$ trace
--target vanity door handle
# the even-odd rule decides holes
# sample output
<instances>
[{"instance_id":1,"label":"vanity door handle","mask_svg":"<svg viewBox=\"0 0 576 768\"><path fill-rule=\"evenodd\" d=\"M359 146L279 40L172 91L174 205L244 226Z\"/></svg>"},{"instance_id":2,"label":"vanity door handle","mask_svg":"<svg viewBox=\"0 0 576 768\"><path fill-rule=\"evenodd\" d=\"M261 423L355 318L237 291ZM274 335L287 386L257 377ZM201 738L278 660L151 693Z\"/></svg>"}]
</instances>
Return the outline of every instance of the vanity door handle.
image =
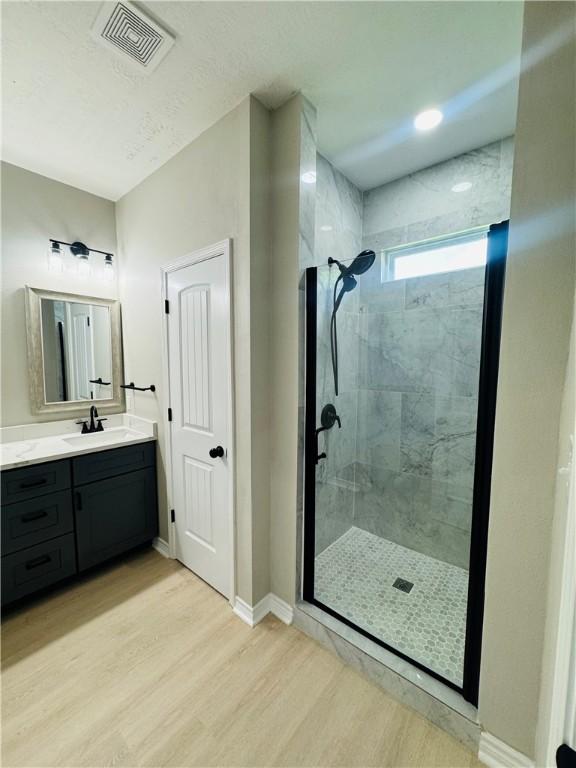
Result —
<instances>
[{"instance_id":1,"label":"vanity door handle","mask_svg":"<svg viewBox=\"0 0 576 768\"><path fill-rule=\"evenodd\" d=\"M81 509L82 511L82 499L81 494L80 492L76 492L75 497L76 495L76 509L80 511Z\"/></svg>"},{"instance_id":2,"label":"vanity door handle","mask_svg":"<svg viewBox=\"0 0 576 768\"><path fill-rule=\"evenodd\" d=\"M28 561L25 566L27 570L33 569L42 565L49 563L51 560L51 556L47 555L43 555L35 559Z\"/></svg>"},{"instance_id":3,"label":"vanity door handle","mask_svg":"<svg viewBox=\"0 0 576 768\"><path fill-rule=\"evenodd\" d=\"M41 511L29 513L21 516L21 521L24 523L32 522L38 520L42 518L47 517L48 514L46 510L39 510Z\"/></svg>"},{"instance_id":4,"label":"vanity door handle","mask_svg":"<svg viewBox=\"0 0 576 768\"><path fill-rule=\"evenodd\" d=\"M47 478L45 477L26 482L20 482L20 489L26 489L36 487L38 487L47 483Z\"/></svg>"}]
</instances>

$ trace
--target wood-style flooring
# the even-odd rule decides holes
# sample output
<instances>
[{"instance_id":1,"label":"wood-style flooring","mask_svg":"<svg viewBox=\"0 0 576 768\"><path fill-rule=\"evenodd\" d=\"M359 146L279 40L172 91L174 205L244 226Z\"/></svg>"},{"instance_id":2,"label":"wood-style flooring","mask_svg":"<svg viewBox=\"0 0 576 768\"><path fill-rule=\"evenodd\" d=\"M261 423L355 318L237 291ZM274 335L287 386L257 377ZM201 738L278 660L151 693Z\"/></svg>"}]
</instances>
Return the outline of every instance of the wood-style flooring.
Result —
<instances>
[{"instance_id":1,"label":"wood-style flooring","mask_svg":"<svg viewBox=\"0 0 576 768\"><path fill-rule=\"evenodd\" d=\"M476 768L482 764L458 742L392 698L299 631L269 617L252 630L233 614L228 602L177 562L166 559L154 551L144 551L93 573L4 616L2 639L2 747L3 766L400 766Z\"/></svg>"}]
</instances>

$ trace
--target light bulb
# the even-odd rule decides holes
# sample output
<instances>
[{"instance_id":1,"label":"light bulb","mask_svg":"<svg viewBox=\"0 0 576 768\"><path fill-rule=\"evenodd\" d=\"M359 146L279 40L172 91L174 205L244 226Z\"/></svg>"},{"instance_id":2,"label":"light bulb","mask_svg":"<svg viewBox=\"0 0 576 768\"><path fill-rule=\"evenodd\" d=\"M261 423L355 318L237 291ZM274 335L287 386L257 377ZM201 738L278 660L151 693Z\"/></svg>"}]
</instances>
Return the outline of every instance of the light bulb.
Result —
<instances>
[{"instance_id":1,"label":"light bulb","mask_svg":"<svg viewBox=\"0 0 576 768\"><path fill-rule=\"evenodd\" d=\"M414 120L414 125L417 130L422 131L430 130L438 126L443 121L443 114L439 109L433 108L434 109L429 109L422 112L417 115Z\"/></svg>"},{"instance_id":2,"label":"light bulb","mask_svg":"<svg viewBox=\"0 0 576 768\"><path fill-rule=\"evenodd\" d=\"M48 263L49 271L58 273L63 271L63 260L61 251L59 243L51 241L49 251L48 259Z\"/></svg>"},{"instance_id":3,"label":"light bulb","mask_svg":"<svg viewBox=\"0 0 576 768\"><path fill-rule=\"evenodd\" d=\"M104 279L108 281L112 281L114 277L114 273L113 258L111 254L107 254L105 257L103 275L104 275Z\"/></svg>"},{"instance_id":4,"label":"light bulb","mask_svg":"<svg viewBox=\"0 0 576 768\"><path fill-rule=\"evenodd\" d=\"M90 272L90 266L88 256L78 256L78 274L84 277L89 276Z\"/></svg>"}]
</instances>

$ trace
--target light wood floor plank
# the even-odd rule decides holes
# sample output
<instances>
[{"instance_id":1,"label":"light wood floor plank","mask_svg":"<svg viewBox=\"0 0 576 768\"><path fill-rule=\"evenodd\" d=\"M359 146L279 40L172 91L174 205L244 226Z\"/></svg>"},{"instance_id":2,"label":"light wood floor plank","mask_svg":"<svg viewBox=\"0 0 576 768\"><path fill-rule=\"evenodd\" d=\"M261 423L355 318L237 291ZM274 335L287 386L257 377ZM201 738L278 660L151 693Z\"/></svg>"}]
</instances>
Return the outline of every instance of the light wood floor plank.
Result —
<instances>
[{"instance_id":1,"label":"light wood floor plank","mask_svg":"<svg viewBox=\"0 0 576 768\"><path fill-rule=\"evenodd\" d=\"M35 767L159 766L355 766L478 768L480 763L456 741L390 697L303 634L269 617L253 630L236 618L225 600L179 564L150 550L94 573L23 608L6 614L2 634L2 765Z\"/></svg>"}]
</instances>

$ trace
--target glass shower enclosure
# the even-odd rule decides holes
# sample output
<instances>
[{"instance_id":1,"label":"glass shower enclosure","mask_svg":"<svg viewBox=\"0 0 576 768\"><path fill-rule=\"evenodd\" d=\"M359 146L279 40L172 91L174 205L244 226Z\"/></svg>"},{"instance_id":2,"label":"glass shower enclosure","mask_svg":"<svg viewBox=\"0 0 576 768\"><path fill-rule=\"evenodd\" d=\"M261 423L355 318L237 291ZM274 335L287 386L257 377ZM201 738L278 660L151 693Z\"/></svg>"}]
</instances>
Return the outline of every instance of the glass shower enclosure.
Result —
<instances>
[{"instance_id":1,"label":"glass shower enclosure","mask_svg":"<svg viewBox=\"0 0 576 768\"><path fill-rule=\"evenodd\" d=\"M477 703L491 466L501 311L508 226L506 221L483 232L445 242L377 255L367 270L350 274L350 263L308 268L306 278L306 409L304 561L303 598L456 689L472 702Z\"/></svg>"}]
</instances>

